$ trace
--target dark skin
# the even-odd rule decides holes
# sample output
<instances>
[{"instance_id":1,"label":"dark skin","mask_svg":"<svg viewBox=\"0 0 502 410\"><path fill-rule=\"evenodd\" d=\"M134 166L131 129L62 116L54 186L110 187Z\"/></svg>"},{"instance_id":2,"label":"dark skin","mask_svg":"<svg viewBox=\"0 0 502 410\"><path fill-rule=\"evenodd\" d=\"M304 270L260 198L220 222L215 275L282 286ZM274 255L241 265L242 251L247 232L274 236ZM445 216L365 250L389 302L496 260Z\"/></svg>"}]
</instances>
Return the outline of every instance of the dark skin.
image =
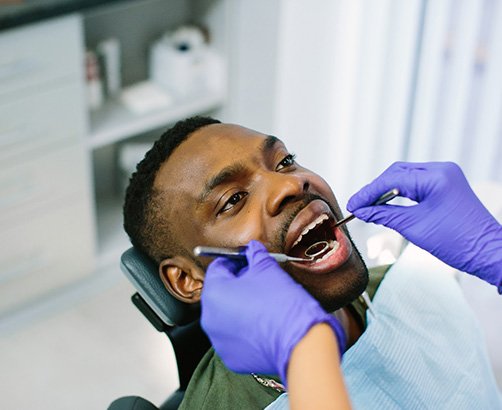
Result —
<instances>
[{"instance_id":1,"label":"dark skin","mask_svg":"<svg viewBox=\"0 0 502 410\"><path fill-rule=\"evenodd\" d=\"M337 219L341 218L342 214L332 190L322 178L297 164L282 142L255 131L231 124L213 124L199 129L178 146L158 172L154 184L156 189L163 191L169 200L163 212L179 245L190 254L196 245L231 247L244 245L253 239L262 242L270 252L284 252L286 232L293 218L313 200L327 203ZM343 306L364 290L367 282L367 272L359 254L354 251L343 265L329 272L313 273L307 267L283 263L282 268L302 285L328 309L339 308L338 302ZM200 258L197 264L194 259L181 255L176 255L161 262L159 268L160 276L169 292L184 302L195 303L199 301L204 281L205 269L211 260L207 258ZM346 329L350 344L354 342L362 331L346 308L342 308L335 313Z\"/></svg>"}]
</instances>

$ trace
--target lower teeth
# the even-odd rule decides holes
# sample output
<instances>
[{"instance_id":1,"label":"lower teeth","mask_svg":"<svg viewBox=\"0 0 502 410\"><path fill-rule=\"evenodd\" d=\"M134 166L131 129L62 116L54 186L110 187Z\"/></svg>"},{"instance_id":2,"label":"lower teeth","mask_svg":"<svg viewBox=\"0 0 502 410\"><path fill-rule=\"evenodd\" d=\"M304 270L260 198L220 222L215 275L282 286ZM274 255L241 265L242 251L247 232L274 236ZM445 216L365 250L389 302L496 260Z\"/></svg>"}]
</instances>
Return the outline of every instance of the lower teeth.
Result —
<instances>
[{"instance_id":1,"label":"lower teeth","mask_svg":"<svg viewBox=\"0 0 502 410\"><path fill-rule=\"evenodd\" d=\"M332 240L330 241L329 242L329 246L331 249L330 251L323 255L320 259L316 259L314 262L314 263L318 263L326 259L336 252L340 245L336 240Z\"/></svg>"}]
</instances>

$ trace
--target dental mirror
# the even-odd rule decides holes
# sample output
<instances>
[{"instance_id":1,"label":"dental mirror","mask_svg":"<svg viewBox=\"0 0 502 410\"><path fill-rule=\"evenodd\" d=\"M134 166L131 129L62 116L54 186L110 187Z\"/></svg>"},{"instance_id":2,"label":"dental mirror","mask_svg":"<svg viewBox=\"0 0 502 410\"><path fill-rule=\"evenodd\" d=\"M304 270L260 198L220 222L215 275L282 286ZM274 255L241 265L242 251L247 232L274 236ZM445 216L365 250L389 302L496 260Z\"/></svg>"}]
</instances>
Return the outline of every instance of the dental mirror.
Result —
<instances>
[{"instance_id":1,"label":"dental mirror","mask_svg":"<svg viewBox=\"0 0 502 410\"><path fill-rule=\"evenodd\" d=\"M320 241L311 245L304 251L304 255L309 258L313 259L317 256L321 255L322 254L327 250L329 249L329 243L326 241Z\"/></svg>"}]
</instances>

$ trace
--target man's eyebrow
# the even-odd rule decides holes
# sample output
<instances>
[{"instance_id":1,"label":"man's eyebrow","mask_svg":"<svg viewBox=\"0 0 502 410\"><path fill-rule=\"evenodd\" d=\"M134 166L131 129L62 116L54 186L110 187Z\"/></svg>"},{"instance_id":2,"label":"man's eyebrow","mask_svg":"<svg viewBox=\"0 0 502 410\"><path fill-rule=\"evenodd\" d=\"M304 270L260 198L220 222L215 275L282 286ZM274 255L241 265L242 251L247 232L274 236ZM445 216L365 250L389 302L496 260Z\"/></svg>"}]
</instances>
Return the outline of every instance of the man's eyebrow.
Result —
<instances>
[{"instance_id":1,"label":"man's eyebrow","mask_svg":"<svg viewBox=\"0 0 502 410\"><path fill-rule=\"evenodd\" d=\"M207 181L201 193L198 198L197 203L201 203L204 202L208 195L218 186L235 179L238 175L243 174L246 170L245 165L241 163L236 163L231 165L224 168L214 176Z\"/></svg>"},{"instance_id":2,"label":"man's eyebrow","mask_svg":"<svg viewBox=\"0 0 502 410\"><path fill-rule=\"evenodd\" d=\"M197 200L197 203L201 203L205 201L207 197L216 187L225 183L233 180L239 175L241 175L246 172L246 168L244 164L240 163L235 163L224 168L214 176L208 180L205 184L203 189ZM281 142L277 137L268 135L261 145L260 149L262 153L266 153L272 150L276 143Z\"/></svg>"},{"instance_id":3,"label":"man's eyebrow","mask_svg":"<svg viewBox=\"0 0 502 410\"><path fill-rule=\"evenodd\" d=\"M272 150L276 144L281 141L276 137L271 135L268 135L262 144L262 145L261 149L263 153L266 153Z\"/></svg>"}]
</instances>

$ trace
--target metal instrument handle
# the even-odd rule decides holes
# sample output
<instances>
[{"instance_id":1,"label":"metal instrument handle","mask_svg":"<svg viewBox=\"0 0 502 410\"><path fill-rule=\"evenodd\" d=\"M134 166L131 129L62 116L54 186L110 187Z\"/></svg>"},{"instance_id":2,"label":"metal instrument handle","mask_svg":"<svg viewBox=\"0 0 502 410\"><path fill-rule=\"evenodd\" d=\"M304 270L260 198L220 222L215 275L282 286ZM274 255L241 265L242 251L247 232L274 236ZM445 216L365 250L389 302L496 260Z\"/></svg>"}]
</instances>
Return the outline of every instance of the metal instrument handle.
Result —
<instances>
[{"instance_id":1,"label":"metal instrument handle","mask_svg":"<svg viewBox=\"0 0 502 410\"><path fill-rule=\"evenodd\" d=\"M394 188L389 191L385 193L376 200L371 206L375 206L382 205L398 196L400 191L396 188ZM350 214L348 216L338 221L335 225L335 227L337 227L345 224L355 218L355 215L351 214Z\"/></svg>"}]
</instances>

